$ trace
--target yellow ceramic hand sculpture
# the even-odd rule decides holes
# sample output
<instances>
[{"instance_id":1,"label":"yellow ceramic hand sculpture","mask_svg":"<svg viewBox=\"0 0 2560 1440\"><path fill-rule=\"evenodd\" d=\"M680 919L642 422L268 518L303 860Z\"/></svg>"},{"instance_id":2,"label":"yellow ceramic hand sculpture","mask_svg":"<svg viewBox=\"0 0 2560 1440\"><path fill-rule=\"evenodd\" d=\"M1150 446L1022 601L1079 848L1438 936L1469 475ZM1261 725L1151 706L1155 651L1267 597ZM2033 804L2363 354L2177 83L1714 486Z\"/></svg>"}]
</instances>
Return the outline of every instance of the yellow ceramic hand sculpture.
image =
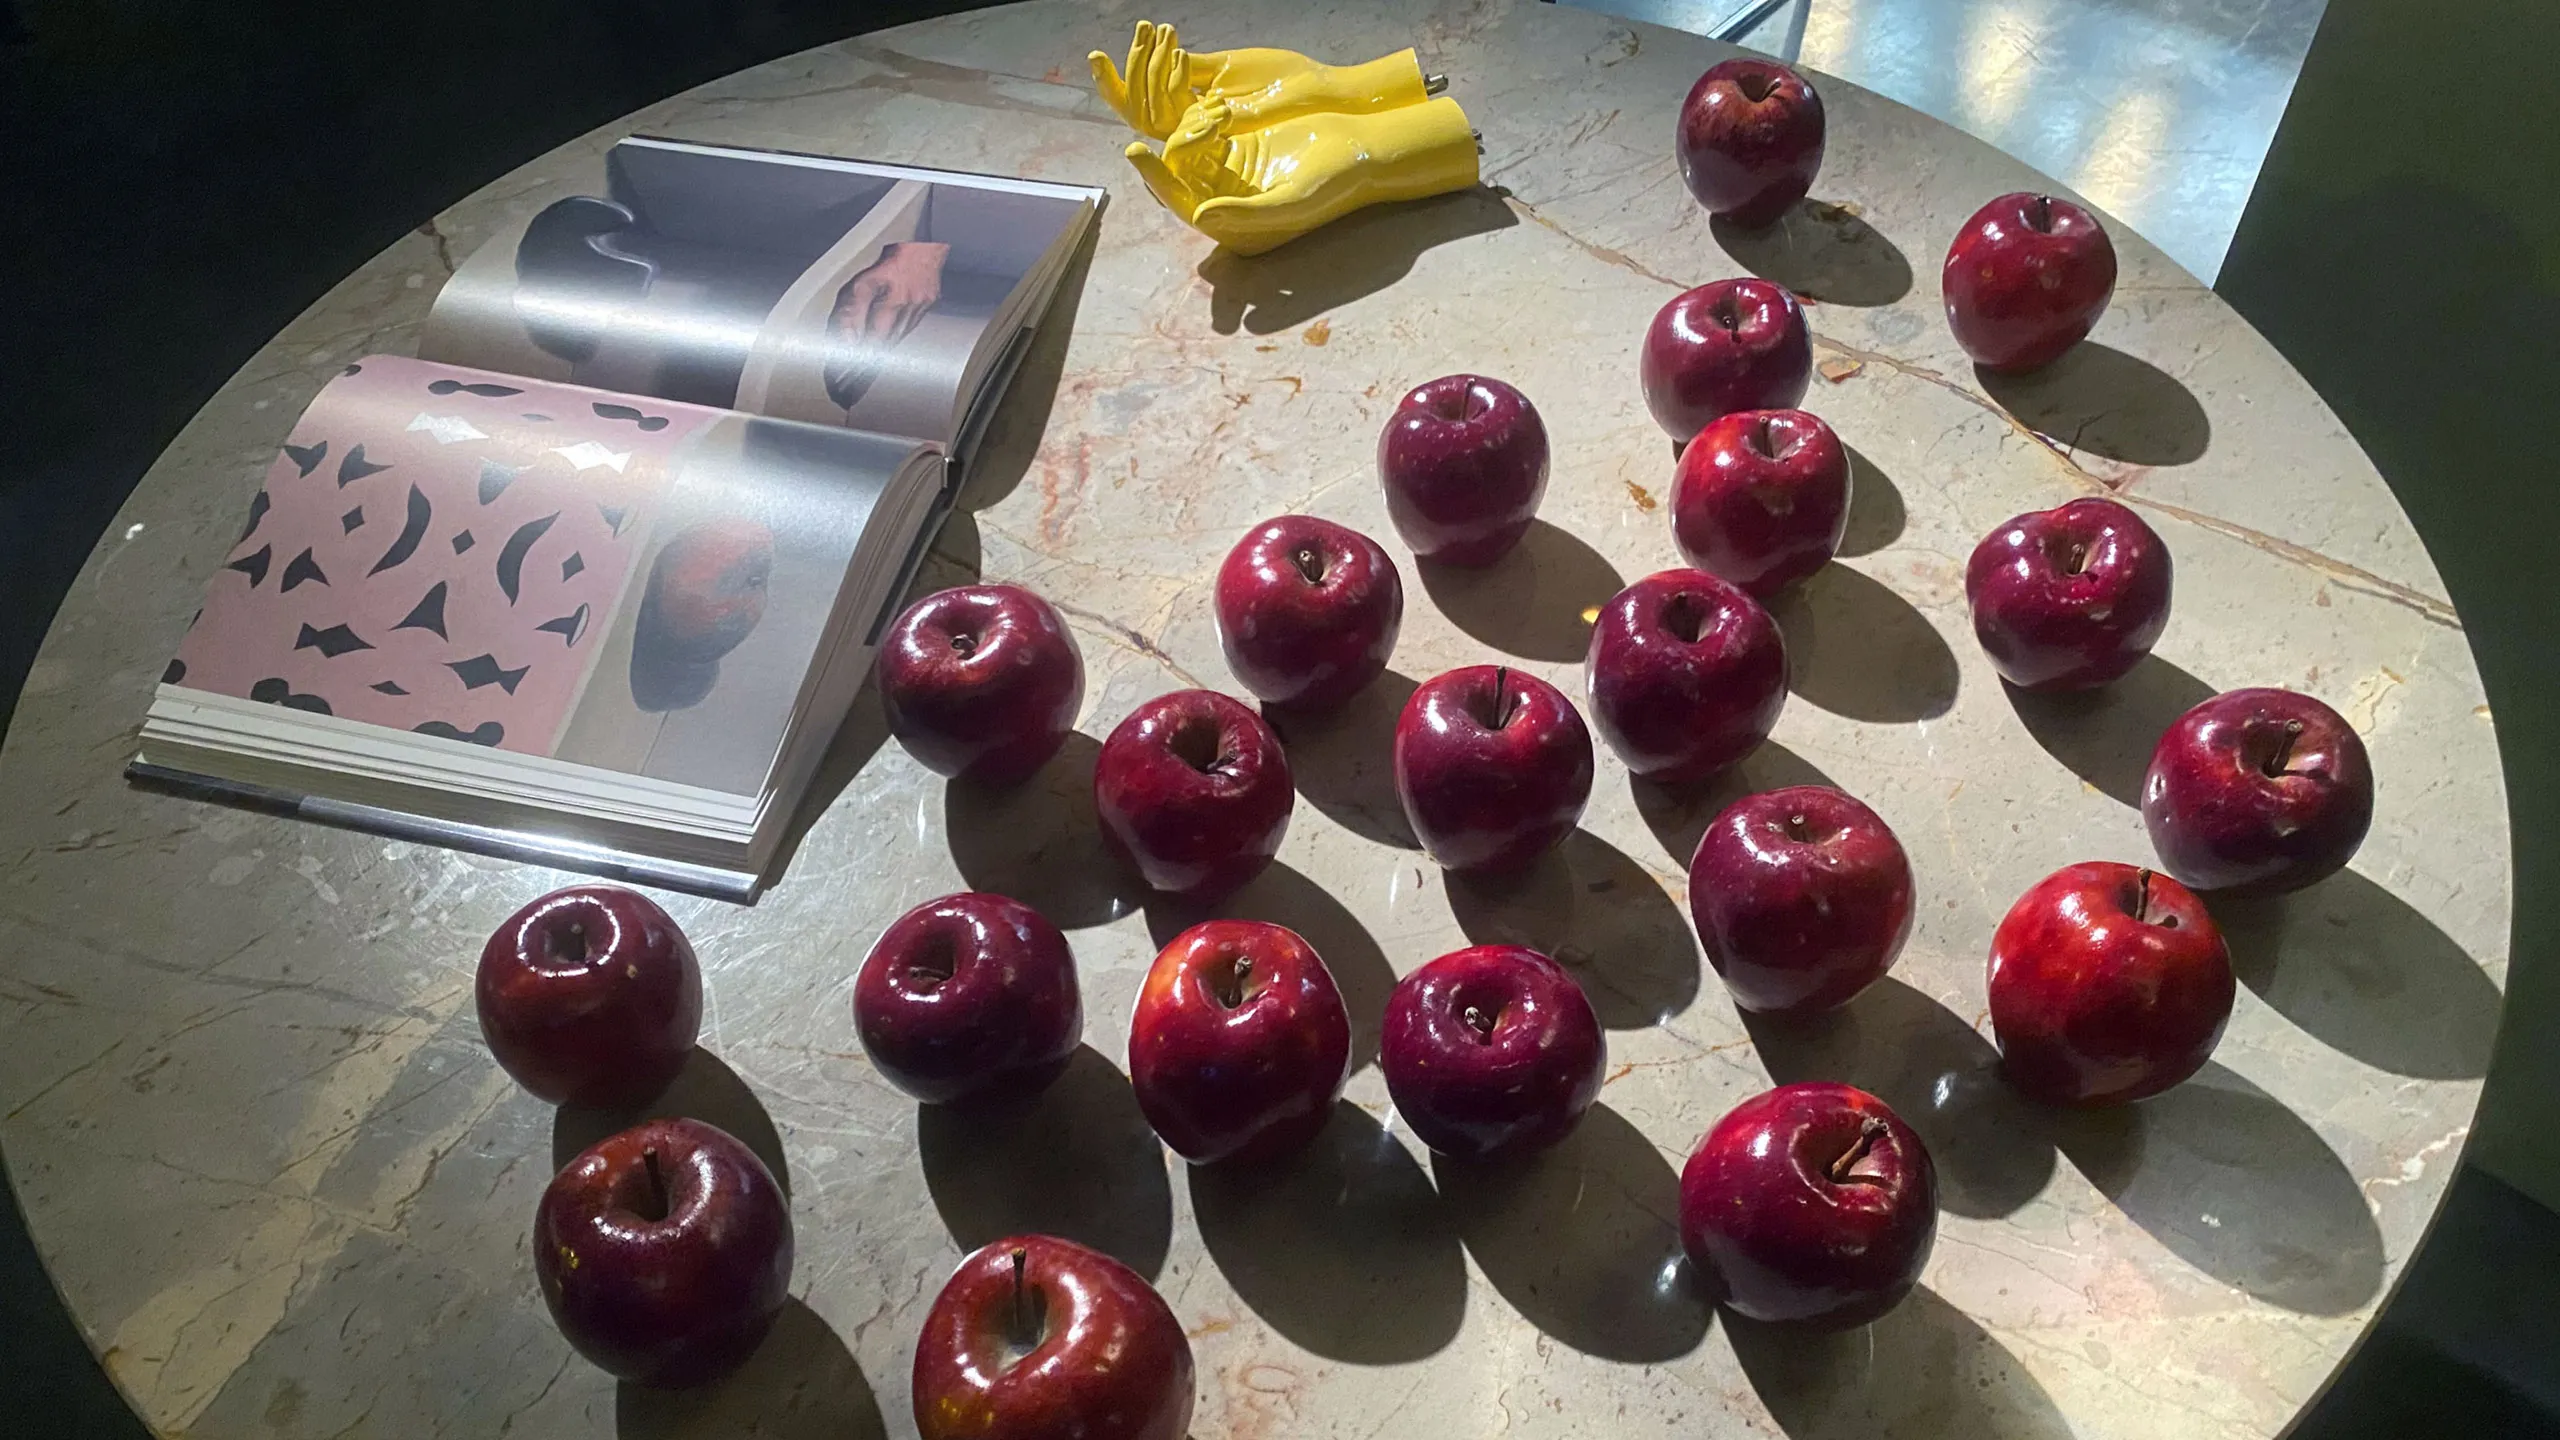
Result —
<instances>
[{"instance_id":1,"label":"yellow ceramic hand sculpture","mask_svg":"<svg viewBox=\"0 0 2560 1440\"><path fill-rule=\"evenodd\" d=\"M1125 152L1153 194L1184 221L1241 256L1262 253L1366 205L1429 196L1474 186L1479 181L1477 140L1458 103L1440 97L1419 104L1365 114L1315 113L1234 135L1232 106L1221 100L1204 101L1185 112L1160 157L1141 141Z\"/></svg>"},{"instance_id":2,"label":"yellow ceramic hand sculpture","mask_svg":"<svg viewBox=\"0 0 2560 1440\"><path fill-rule=\"evenodd\" d=\"M1194 54L1180 48L1174 27L1139 21L1124 72L1102 51L1089 52L1089 62L1097 90L1117 114L1139 133L1159 141L1168 138L1193 103L1223 99L1230 107L1231 129L1238 133L1310 113L1362 114L1420 104L1445 86L1439 77L1425 77L1411 48L1362 64L1332 67L1287 50L1260 47Z\"/></svg>"}]
</instances>

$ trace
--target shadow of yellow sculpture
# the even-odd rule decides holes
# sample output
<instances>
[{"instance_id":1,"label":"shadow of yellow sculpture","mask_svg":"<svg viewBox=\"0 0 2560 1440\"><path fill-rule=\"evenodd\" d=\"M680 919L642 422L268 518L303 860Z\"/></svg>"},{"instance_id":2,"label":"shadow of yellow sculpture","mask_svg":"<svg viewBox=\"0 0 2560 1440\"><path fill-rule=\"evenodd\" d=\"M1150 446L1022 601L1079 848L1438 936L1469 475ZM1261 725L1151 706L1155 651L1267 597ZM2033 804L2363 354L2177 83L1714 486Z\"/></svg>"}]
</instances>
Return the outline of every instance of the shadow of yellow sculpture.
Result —
<instances>
[{"instance_id":1,"label":"shadow of yellow sculpture","mask_svg":"<svg viewBox=\"0 0 2560 1440\"><path fill-rule=\"evenodd\" d=\"M1362 64L1332 67L1286 50L1259 48L1195 54L1182 49L1173 28L1139 21L1124 73L1100 50L1088 56L1097 90L1134 130L1165 143L1161 156L1144 142L1131 143L1126 154L1156 198L1187 223L1239 255L1261 254L1364 206L1458 191L1479 184L1478 139L1455 100L1436 96L1444 82L1423 73L1412 49Z\"/></svg>"}]
</instances>

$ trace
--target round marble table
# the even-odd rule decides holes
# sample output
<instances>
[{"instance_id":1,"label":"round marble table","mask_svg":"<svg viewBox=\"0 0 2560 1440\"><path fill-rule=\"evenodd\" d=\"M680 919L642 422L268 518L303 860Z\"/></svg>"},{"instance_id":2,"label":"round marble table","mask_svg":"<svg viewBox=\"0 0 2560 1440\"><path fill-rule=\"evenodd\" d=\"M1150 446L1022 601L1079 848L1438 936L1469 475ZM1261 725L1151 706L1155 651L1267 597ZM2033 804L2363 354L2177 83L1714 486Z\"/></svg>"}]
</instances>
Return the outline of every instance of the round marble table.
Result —
<instances>
[{"instance_id":1,"label":"round marble table","mask_svg":"<svg viewBox=\"0 0 2560 1440\"><path fill-rule=\"evenodd\" d=\"M62 608L0 763L0 1138L41 1253L108 1370L156 1430L200 1436L907 1435L909 1349L926 1305L962 1250L1019 1227L1086 1237L1152 1275L1195 1338L1199 1438L1392 1434L2253 1437L2279 1433L2357 1340L2434 1213L2466 1131L2498 1006L2510 900L2496 740L2460 625L2418 539L2357 447L2292 370L2209 292L2119 226L2124 277L2095 341L2032 383L1980 382L1951 345L1931 277L1955 225L1988 195L2040 182L2014 162L1913 111L1825 80L1833 140L1816 198L1776 239L1721 234L1684 196L1667 149L1675 106L1717 45L1529 0L1186 2L1136 9L1035 3L905 28L778 61L658 105L486 186L352 274L231 380L143 481ZM705 1049L665 1104L728 1124L782 1163L800 1231L795 1305L743 1376L690 1397L618 1391L548 1325L525 1256L529 1215L555 1160L610 1121L551 1112L511 1086L479 1048L468 985L482 935L562 875L131 791L118 779L149 690L290 420L346 360L406 348L451 262L636 130L1109 184L1115 199L926 582L979 573L1035 585L1072 614L1090 666L1086 737L1167 687L1227 684L1206 603L1213 562L1252 519L1306 509L1385 535L1372 438L1404 387L1458 368L1505 375L1541 404L1558 457L1542 521L1518 556L1480 576L1418 576L1393 673L1336 723L1287 730L1304 800L1277 865L1226 908L1297 927L1328 957L1364 1026L1347 1104L1302 1169L1262 1186L1181 1172L1146 1133L1118 1064L1137 977L1180 916L1134 908L1091 844L1084 738L1026 790L994 802L951 793L889 745L868 701L829 764L829 795L780 884L754 909L673 898L709 972ZM1417 677L1506 655L1575 691L1588 608L1674 556L1662 507L1671 461L1635 386L1635 337L1677 288L1749 267L1807 294L1822 367L1810 400L1858 454L1848 553L1781 608L1797 679L1775 739L1714 794L1684 805L1635 791L1613 761L1562 856L1505 894L1451 889L1411 847L1384 771L1389 720ZM2148 855L2132 792L2156 730L2209 689L2293 685L2327 698L2367 736L2382 793L2354 871L2282 904L2221 907L2246 985L2216 1060L2191 1084L2129 1112L2055 1119L2016 1103L1987 1071L1982 965L1991 924L2024 886L2065 860ZM1080 59L1147 13L1199 44L1271 43L1347 60L1416 44L1484 133L1486 191L1358 217L1259 261L1219 256L1147 200ZM1675 1166L1706 1123L1774 1078L1844 1077L1882 1093L1927 1135L1941 1167L1946 1216L1922 1290L1866 1333L1810 1343L1710 1316L1674 1262ZM1905 839L1925 900L1898 970L1824 1027L1745 1026L1702 966L1680 902L1686 847L1731 794L1824 776L1861 794ZM876 932L904 907L967 884L1016 892L1068 925L1087 981L1089 1051L1033 1112L982 1125L917 1111L871 1073L849 1027L849 978ZM1438 1172L1396 1121L1369 1053L1392 977L1469 938L1525 937L1578 968L1611 1032L1609 1085L1572 1142L1500 1185ZM2095 492L2137 505L2177 553L2178 607L2157 656L2093 705L2031 706L2007 697L1969 637L1958 576L1971 542L2008 514Z\"/></svg>"}]
</instances>

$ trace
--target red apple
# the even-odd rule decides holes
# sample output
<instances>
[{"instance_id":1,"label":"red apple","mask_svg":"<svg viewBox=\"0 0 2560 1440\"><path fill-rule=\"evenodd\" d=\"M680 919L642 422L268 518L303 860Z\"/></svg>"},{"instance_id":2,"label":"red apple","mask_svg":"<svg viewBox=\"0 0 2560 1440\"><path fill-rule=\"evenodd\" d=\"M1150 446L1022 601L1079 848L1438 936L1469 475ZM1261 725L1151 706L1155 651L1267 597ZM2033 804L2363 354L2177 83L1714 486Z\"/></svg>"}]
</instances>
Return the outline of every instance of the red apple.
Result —
<instances>
[{"instance_id":1,"label":"red apple","mask_svg":"<svg viewBox=\"0 0 2560 1440\"><path fill-rule=\"evenodd\" d=\"M2047 365L2085 338L2107 307L2117 276L2117 260L2107 232L2085 209L2064 200L2032 192L2015 192L1989 201L1964 224L1951 246L1941 276L1946 313L1957 342L1976 363L1996 372L2021 373Z\"/></svg>"},{"instance_id":2,"label":"red apple","mask_svg":"<svg viewBox=\"0 0 2560 1440\"><path fill-rule=\"evenodd\" d=\"M1738 586L1698 570L1667 570L1637 580L1603 606L1594 624L1585 665L1586 686L1600 735L1633 773L1665 785L1684 785L1705 779L1749 754L1769 734L1786 701L1789 671L1783 636L1768 613Z\"/></svg>"},{"instance_id":3,"label":"red apple","mask_svg":"<svg viewBox=\"0 0 2560 1440\"><path fill-rule=\"evenodd\" d=\"M1817 92L1794 69L1766 58L1742 56L1716 63L1699 78L1680 107L1674 143L1682 176L1697 203L1750 229L1769 225L1806 194L1821 164L1825 142L1825 115Z\"/></svg>"},{"instance_id":4,"label":"red apple","mask_svg":"<svg viewBox=\"0 0 2560 1440\"><path fill-rule=\"evenodd\" d=\"M1573 832L1588 800L1594 775L1593 749L1584 721L1561 692L1538 677L1504 667L1476 666L1449 671L1418 687L1397 719L1393 752L1394 779L1407 819L1427 852L1442 866L1454 871L1507 872L1524 868Z\"/></svg>"},{"instance_id":5,"label":"red apple","mask_svg":"<svg viewBox=\"0 0 2560 1440\"><path fill-rule=\"evenodd\" d=\"M922 1440L1003 1440L1007 1437L1073 1437L1077 1440L1184 1440L1195 1403L1195 1365L1187 1337L1166 1302L1139 1274L1109 1256L1057 1237L1024 1235L995 1241L965 1258L935 1298L915 1349L911 1387L914 1419Z\"/></svg>"},{"instance_id":6,"label":"red apple","mask_svg":"<svg viewBox=\"0 0 2560 1440\"><path fill-rule=\"evenodd\" d=\"M699 968L692 947L671 917L646 896L614 885L585 885L552 892L518 910L493 933L479 957L474 995L482 1034L498 1064L526 1090L548 1103L618 1109L638 1105L663 1091L681 1069L698 1035L703 1003Z\"/></svg>"},{"instance_id":7,"label":"red apple","mask_svg":"<svg viewBox=\"0 0 2560 1440\"><path fill-rule=\"evenodd\" d=\"M1647 405L1656 421L1676 442L1687 443L1716 418L1738 411L1792 408L1800 403L1809 385L1812 363L1810 336L1802 310L1792 293L1766 280L1743 278L1714 281L1680 294L1662 307L1649 326L1641 353L1640 374Z\"/></svg>"},{"instance_id":8,"label":"red apple","mask_svg":"<svg viewBox=\"0 0 2560 1440\"><path fill-rule=\"evenodd\" d=\"M1920 1138L1877 1097L1843 1083L1803 1083L1779 1087L1742 1102L1708 1131L1684 1168L1680 1185L1681 1240L1692 1262L1710 1277L1721 1302L1748 1318L1828 1329L1860 1326L1892 1310L1915 1285L1932 1248L1938 1215L1934 1166Z\"/></svg>"},{"instance_id":9,"label":"red apple","mask_svg":"<svg viewBox=\"0 0 2560 1440\"><path fill-rule=\"evenodd\" d=\"M2228 691L2202 702L2174 722L2157 743L2142 789L2141 807L2147 829L2166 870L2188 884L2206 890L2276 893L2298 889L2333 875L2350 861L2370 828L2375 786L2364 744L2344 717L2314 698L2277 688Z\"/></svg>"},{"instance_id":10,"label":"red apple","mask_svg":"<svg viewBox=\"0 0 2560 1440\"><path fill-rule=\"evenodd\" d=\"M619 1379L665 1388L699 1384L730 1372L754 1351L787 1300L795 1247L787 1199L764 1164L739 1141L703 1121L677 1118L652 1120L604 1139L571 1160L548 1184L537 1209L531 1246L541 1292L557 1325L579 1354Z\"/></svg>"},{"instance_id":11,"label":"red apple","mask_svg":"<svg viewBox=\"0 0 2560 1440\"><path fill-rule=\"evenodd\" d=\"M2168 621L2172 584L2172 556L2157 534L2133 510L2112 500L2087 496L2049 510L2019 514L1980 541L1967 564L1966 589L1976 636L2004 681L2026 690L2057 691L2093 688L2122 676L2149 653Z\"/></svg>"},{"instance_id":12,"label":"red apple","mask_svg":"<svg viewBox=\"0 0 2560 1440\"><path fill-rule=\"evenodd\" d=\"M1689 901L1706 954L1742 1010L1793 1017L1814 1014L1844 1004L1887 972L1907 939L1914 920L1914 883L1907 856L1887 824L1863 803L1832 787L1806 784L1745 796L1719 814L1704 833L1689 867Z\"/></svg>"},{"instance_id":13,"label":"red apple","mask_svg":"<svg viewBox=\"0 0 2560 1440\"><path fill-rule=\"evenodd\" d=\"M1492 564L1513 549L1528 530L1546 488L1550 460L1547 432L1535 407L1512 385L1486 377L1459 373L1426 382L1405 395L1380 436L1378 462L1391 522L1418 559L1474 568Z\"/></svg>"},{"instance_id":14,"label":"red apple","mask_svg":"<svg viewBox=\"0 0 2560 1440\"><path fill-rule=\"evenodd\" d=\"M1141 705L1108 736L1095 763L1094 797L1104 845L1155 891L1197 901L1238 889L1266 866L1282 842L1295 801L1289 766L1276 735L1254 711L1228 696L1205 690L1175 691Z\"/></svg>"},{"instance_id":15,"label":"red apple","mask_svg":"<svg viewBox=\"0 0 2560 1440\"><path fill-rule=\"evenodd\" d=\"M1361 533L1322 519L1288 514L1256 525L1228 554L1215 581L1215 617L1229 667L1250 692L1270 705L1325 710L1341 704L1383 672L1394 649L1403 613L1403 591L1396 567L1380 546Z\"/></svg>"},{"instance_id":16,"label":"red apple","mask_svg":"<svg viewBox=\"0 0 2560 1440\"><path fill-rule=\"evenodd\" d=\"M1060 1074L1081 1040L1083 1018L1077 974L1066 939L1056 926L1031 906L1001 895L966 891L919 905L891 924L874 945L856 977L853 1006L858 1037L873 1063L892 1083L923 1102L943 1103L990 1091L1028 1092L1045 1086Z\"/></svg>"},{"instance_id":17,"label":"red apple","mask_svg":"<svg viewBox=\"0 0 2560 1440\"><path fill-rule=\"evenodd\" d=\"M1851 496L1851 473L1846 451L1829 425L1802 410L1737 411L1710 422L1682 452L1676 468L1671 509L1675 542L1690 566L1732 582L1762 601L1820 569L1835 554L1845 530Z\"/></svg>"},{"instance_id":18,"label":"red apple","mask_svg":"<svg viewBox=\"0 0 2560 1440\"><path fill-rule=\"evenodd\" d=\"M2166 875L2111 861L2067 865L2032 887L2013 905L1994 934L1988 969L1990 1016L2004 1072L2029 1097L2064 1105L2099 1106L2135 1101L2165 1091L2193 1075L2211 1055L2233 1007L2236 983L2220 933L2196 895Z\"/></svg>"},{"instance_id":19,"label":"red apple","mask_svg":"<svg viewBox=\"0 0 2560 1440\"><path fill-rule=\"evenodd\" d=\"M1074 724L1085 691L1081 652L1058 612L1045 599L1016 585L988 584L948 588L920 599L899 614L882 637L874 671L890 731L916 760L938 774L996 786L1019 783L1055 755Z\"/></svg>"},{"instance_id":20,"label":"red apple","mask_svg":"<svg viewBox=\"0 0 2560 1440\"><path fill-rule=\"evenodd\" d=\"M1483 944L1440 956L1405 977L1388 998L1379 1059L1393 1103L1420 1140L1435 1152L1469 1159L1525 1153L1551 1145L1568 1135L1599 1094L1607 1062L1601 1026L1579 985L1557 962L1531 948Z\"/></svg>"},{"instance_id":21,"label":"red apple","mask_svg":"<svg viewBox=\"0 0 2560 1440\"><path fill-rule=\"evenodd\" d=\"M1290 929L1257 920L1212 920L1187 929L1162 949L1145 979L1132 1018L1128 1051L1131 1083L1149 1125L1190 1163L1262 1162L1299 1150L1322 1130L1349 1075L1351 1037L1347 1012L1333 977L1313 947Z\"/></svg>"}]
</instances>

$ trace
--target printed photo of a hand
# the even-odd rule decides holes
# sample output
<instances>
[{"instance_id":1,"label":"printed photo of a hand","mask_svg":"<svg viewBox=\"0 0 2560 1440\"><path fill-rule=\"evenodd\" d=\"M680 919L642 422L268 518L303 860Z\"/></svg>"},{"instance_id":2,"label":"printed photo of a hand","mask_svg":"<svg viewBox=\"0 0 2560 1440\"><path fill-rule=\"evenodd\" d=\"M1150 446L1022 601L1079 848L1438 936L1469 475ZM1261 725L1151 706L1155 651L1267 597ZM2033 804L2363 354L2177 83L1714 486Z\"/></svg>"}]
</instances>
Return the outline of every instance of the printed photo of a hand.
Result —
<instances>
[{"instance_id":1,"label":"printed photo of a hand","mask_svg":"<svg viewBox=\"0 0 2560 1440\"><path fill-rule=\"evenodd\" d=\"M826 328L832 343L822 382L832 402L851 410L877 377L888 347L914 330L941 298L943 270L950 247L942 242L906 242L887 245L880 258L854 276L839 291Z\"/></svg>"}]
</instances>

